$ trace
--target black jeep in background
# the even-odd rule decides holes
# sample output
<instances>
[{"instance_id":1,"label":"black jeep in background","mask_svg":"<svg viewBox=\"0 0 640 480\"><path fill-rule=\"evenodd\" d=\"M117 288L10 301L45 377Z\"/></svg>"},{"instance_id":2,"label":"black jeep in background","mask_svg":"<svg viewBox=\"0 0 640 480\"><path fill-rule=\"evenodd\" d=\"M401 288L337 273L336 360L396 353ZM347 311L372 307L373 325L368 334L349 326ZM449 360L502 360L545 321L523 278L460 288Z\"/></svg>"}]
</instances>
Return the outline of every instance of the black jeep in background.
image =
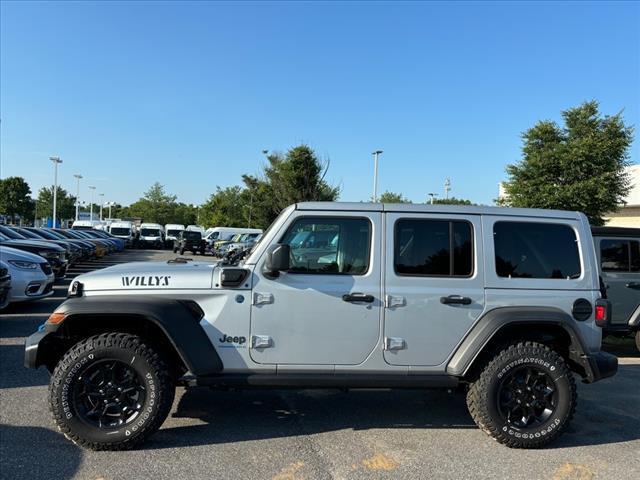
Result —
<instances>
[{"instance_id":1,"label":"black jeep in background","mask_svg":"<svg viewBox=\"0 0 640 480\"><path fill-rule=\"evenodd\" d=\"M176 240L174 241L173 250L174 253L179 252L182 256L186 250L191 251L194 255L198 253L204 255L205 251L206 243L202 237L201 231L186 231L186 230L179 233Z\"/></svg>"}]
</instances>

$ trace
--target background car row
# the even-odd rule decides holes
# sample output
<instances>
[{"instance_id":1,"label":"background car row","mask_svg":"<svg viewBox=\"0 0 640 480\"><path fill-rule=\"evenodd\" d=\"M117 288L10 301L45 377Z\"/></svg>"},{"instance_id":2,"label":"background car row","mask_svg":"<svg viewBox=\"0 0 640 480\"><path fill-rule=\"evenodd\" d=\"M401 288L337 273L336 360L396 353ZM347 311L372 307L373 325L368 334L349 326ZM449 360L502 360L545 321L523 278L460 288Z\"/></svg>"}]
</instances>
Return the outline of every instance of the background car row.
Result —
<instances>
[{"instance_id":1,"label":"background car row","mask_svg":"<svg viewBox=\"0 0 640 480\"><path fill-rule=\"evenodd\" d=\"M103 231L95 230L82 231L66 229L23 227L0 225L0 308L4 308L10 303L44 298L52 294L54 281L64 279L69 267L78 263L107 255L125 249L125 242Z\"/></svg>"}]
</instances>

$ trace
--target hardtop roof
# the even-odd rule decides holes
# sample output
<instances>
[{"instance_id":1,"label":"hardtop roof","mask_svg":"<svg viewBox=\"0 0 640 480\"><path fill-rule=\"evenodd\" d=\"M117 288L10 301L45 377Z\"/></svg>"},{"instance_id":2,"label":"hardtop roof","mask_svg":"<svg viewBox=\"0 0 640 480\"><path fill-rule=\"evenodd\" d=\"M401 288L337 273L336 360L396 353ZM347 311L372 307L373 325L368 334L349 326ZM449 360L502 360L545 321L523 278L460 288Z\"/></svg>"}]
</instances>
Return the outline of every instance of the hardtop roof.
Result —
<instances>
[{"instance_id":1,"label":"hardtop roof","mask_svg":"<svg viewBox=\"0 0 640 480\"><path fill-rule=\"evenodd\" d=\"M453 205L409 204L387 203L343 202L301 202L296 204L297 210L319 211L372 211L406 213L440 213L478 215L517 216L547 218L557 218L579 220L581 215L579 212L571 211L543 209L498 207L487 206Z\"/></svg>"}]
</instances>

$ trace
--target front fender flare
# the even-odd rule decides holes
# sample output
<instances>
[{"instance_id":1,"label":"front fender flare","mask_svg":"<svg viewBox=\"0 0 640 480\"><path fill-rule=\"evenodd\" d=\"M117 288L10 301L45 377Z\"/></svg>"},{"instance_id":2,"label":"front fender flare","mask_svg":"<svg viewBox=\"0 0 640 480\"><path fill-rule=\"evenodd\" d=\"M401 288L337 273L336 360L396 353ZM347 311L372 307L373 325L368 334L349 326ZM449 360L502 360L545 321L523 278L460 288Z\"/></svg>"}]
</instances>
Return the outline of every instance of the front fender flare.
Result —
<instances>
[{"instance_id":1,"label":"front fender flare","mask_svg":"<svg viewBox=\"0 0 640 480\"><path fill-rule=\"evenodd\" d=\"M93 321L102 318L126 318L132 321L150 321L163 332L186 366L194 375L199 376L221 373L223 366L221 359L200 323L204 313L194 301L171 299L148 295L149 296L112 295L114 296L95 296L72 298L61 304L53 313L64 314L64 321L58 324L45 324L45 330L32 335L40 337L35 345L27 344L25 363L31 363L30 367L36 367L45 362L38 359L37 350L38 343L49 335L55 335L62 326L73 326L76 322ZM30 347L36 351L29 352Z\"/></svg>"}]
</instances>

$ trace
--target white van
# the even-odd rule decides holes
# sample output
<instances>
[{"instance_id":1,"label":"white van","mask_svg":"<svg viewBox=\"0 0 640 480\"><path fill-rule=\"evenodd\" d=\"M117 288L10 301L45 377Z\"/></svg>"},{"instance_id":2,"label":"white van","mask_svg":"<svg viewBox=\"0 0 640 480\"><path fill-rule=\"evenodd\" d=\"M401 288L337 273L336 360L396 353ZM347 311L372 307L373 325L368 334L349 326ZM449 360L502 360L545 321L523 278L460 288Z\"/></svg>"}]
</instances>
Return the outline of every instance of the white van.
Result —
<instances>
[{"instance_id":1,"label":"white van","mask_svg":"<svg viewBox=\"0 0 640 480\"><path fill-rule=\"evenodd\" d=\"M164 238L165 234L163 225L155 223L141 223L139 230L138 246L142 248L147 247L158 248L162 248L164 244Z\"/></svg>"},{"instance_id":2,"label":"white van","mask_svg":"<svg viewBox=\"0 0 640 480\"><path fill-rule=\"evenodd\" d=\"M205 230L202 226L196 225L188 225L186 228L187 231L197 231L203 234L204 234Z\"/></svg>"},{"instance_id":3,"label":"white van","mask_svg":"<svg viewBox=\"0 0 640 480\"><path fill-rule=\"evenodd\" d=\"M180 224L166 224L165 227L165 242L170 248L173 246L173 242L178 239L177 238L181 232L185 230L185 226Z\"/></svg>"},{"instance_id":4,"label":"white van","mask_svg":"<svg viewBox=\"0 0 640 480\"><path fill-rule=\"evenodd\" d=\"M133 223L129 221L115 221L110 224L109 229L109 233L114 236L121 239L125 240L126 244L129 246L135 243L136 234L135 227Z\"/></svg>"},{"instance_id":5,"label":"white van","mask_svg":"<svg viewBox=\"0 0 640 480\"><path fill-rule=\"evenodd\" d=\"M215 242L222 241L229 241L234 236L238 234L251 233L255 233L259 234L264 233L262 229L247 228L229 227L213 227L215 228L210 228L205 232L204 237L205 240L211 248Z\"/></svg>"},{"instance_id":6,"label":"white van","mask_svg":"<svg viewBox=\"0 0 640 480\"><path fill-rule=\"evenodd\" d=\"M90 230L100 228L102 224L99 220L77 220L73 222L72 229L77 230Z\"/></svg>"}]
</instances>

